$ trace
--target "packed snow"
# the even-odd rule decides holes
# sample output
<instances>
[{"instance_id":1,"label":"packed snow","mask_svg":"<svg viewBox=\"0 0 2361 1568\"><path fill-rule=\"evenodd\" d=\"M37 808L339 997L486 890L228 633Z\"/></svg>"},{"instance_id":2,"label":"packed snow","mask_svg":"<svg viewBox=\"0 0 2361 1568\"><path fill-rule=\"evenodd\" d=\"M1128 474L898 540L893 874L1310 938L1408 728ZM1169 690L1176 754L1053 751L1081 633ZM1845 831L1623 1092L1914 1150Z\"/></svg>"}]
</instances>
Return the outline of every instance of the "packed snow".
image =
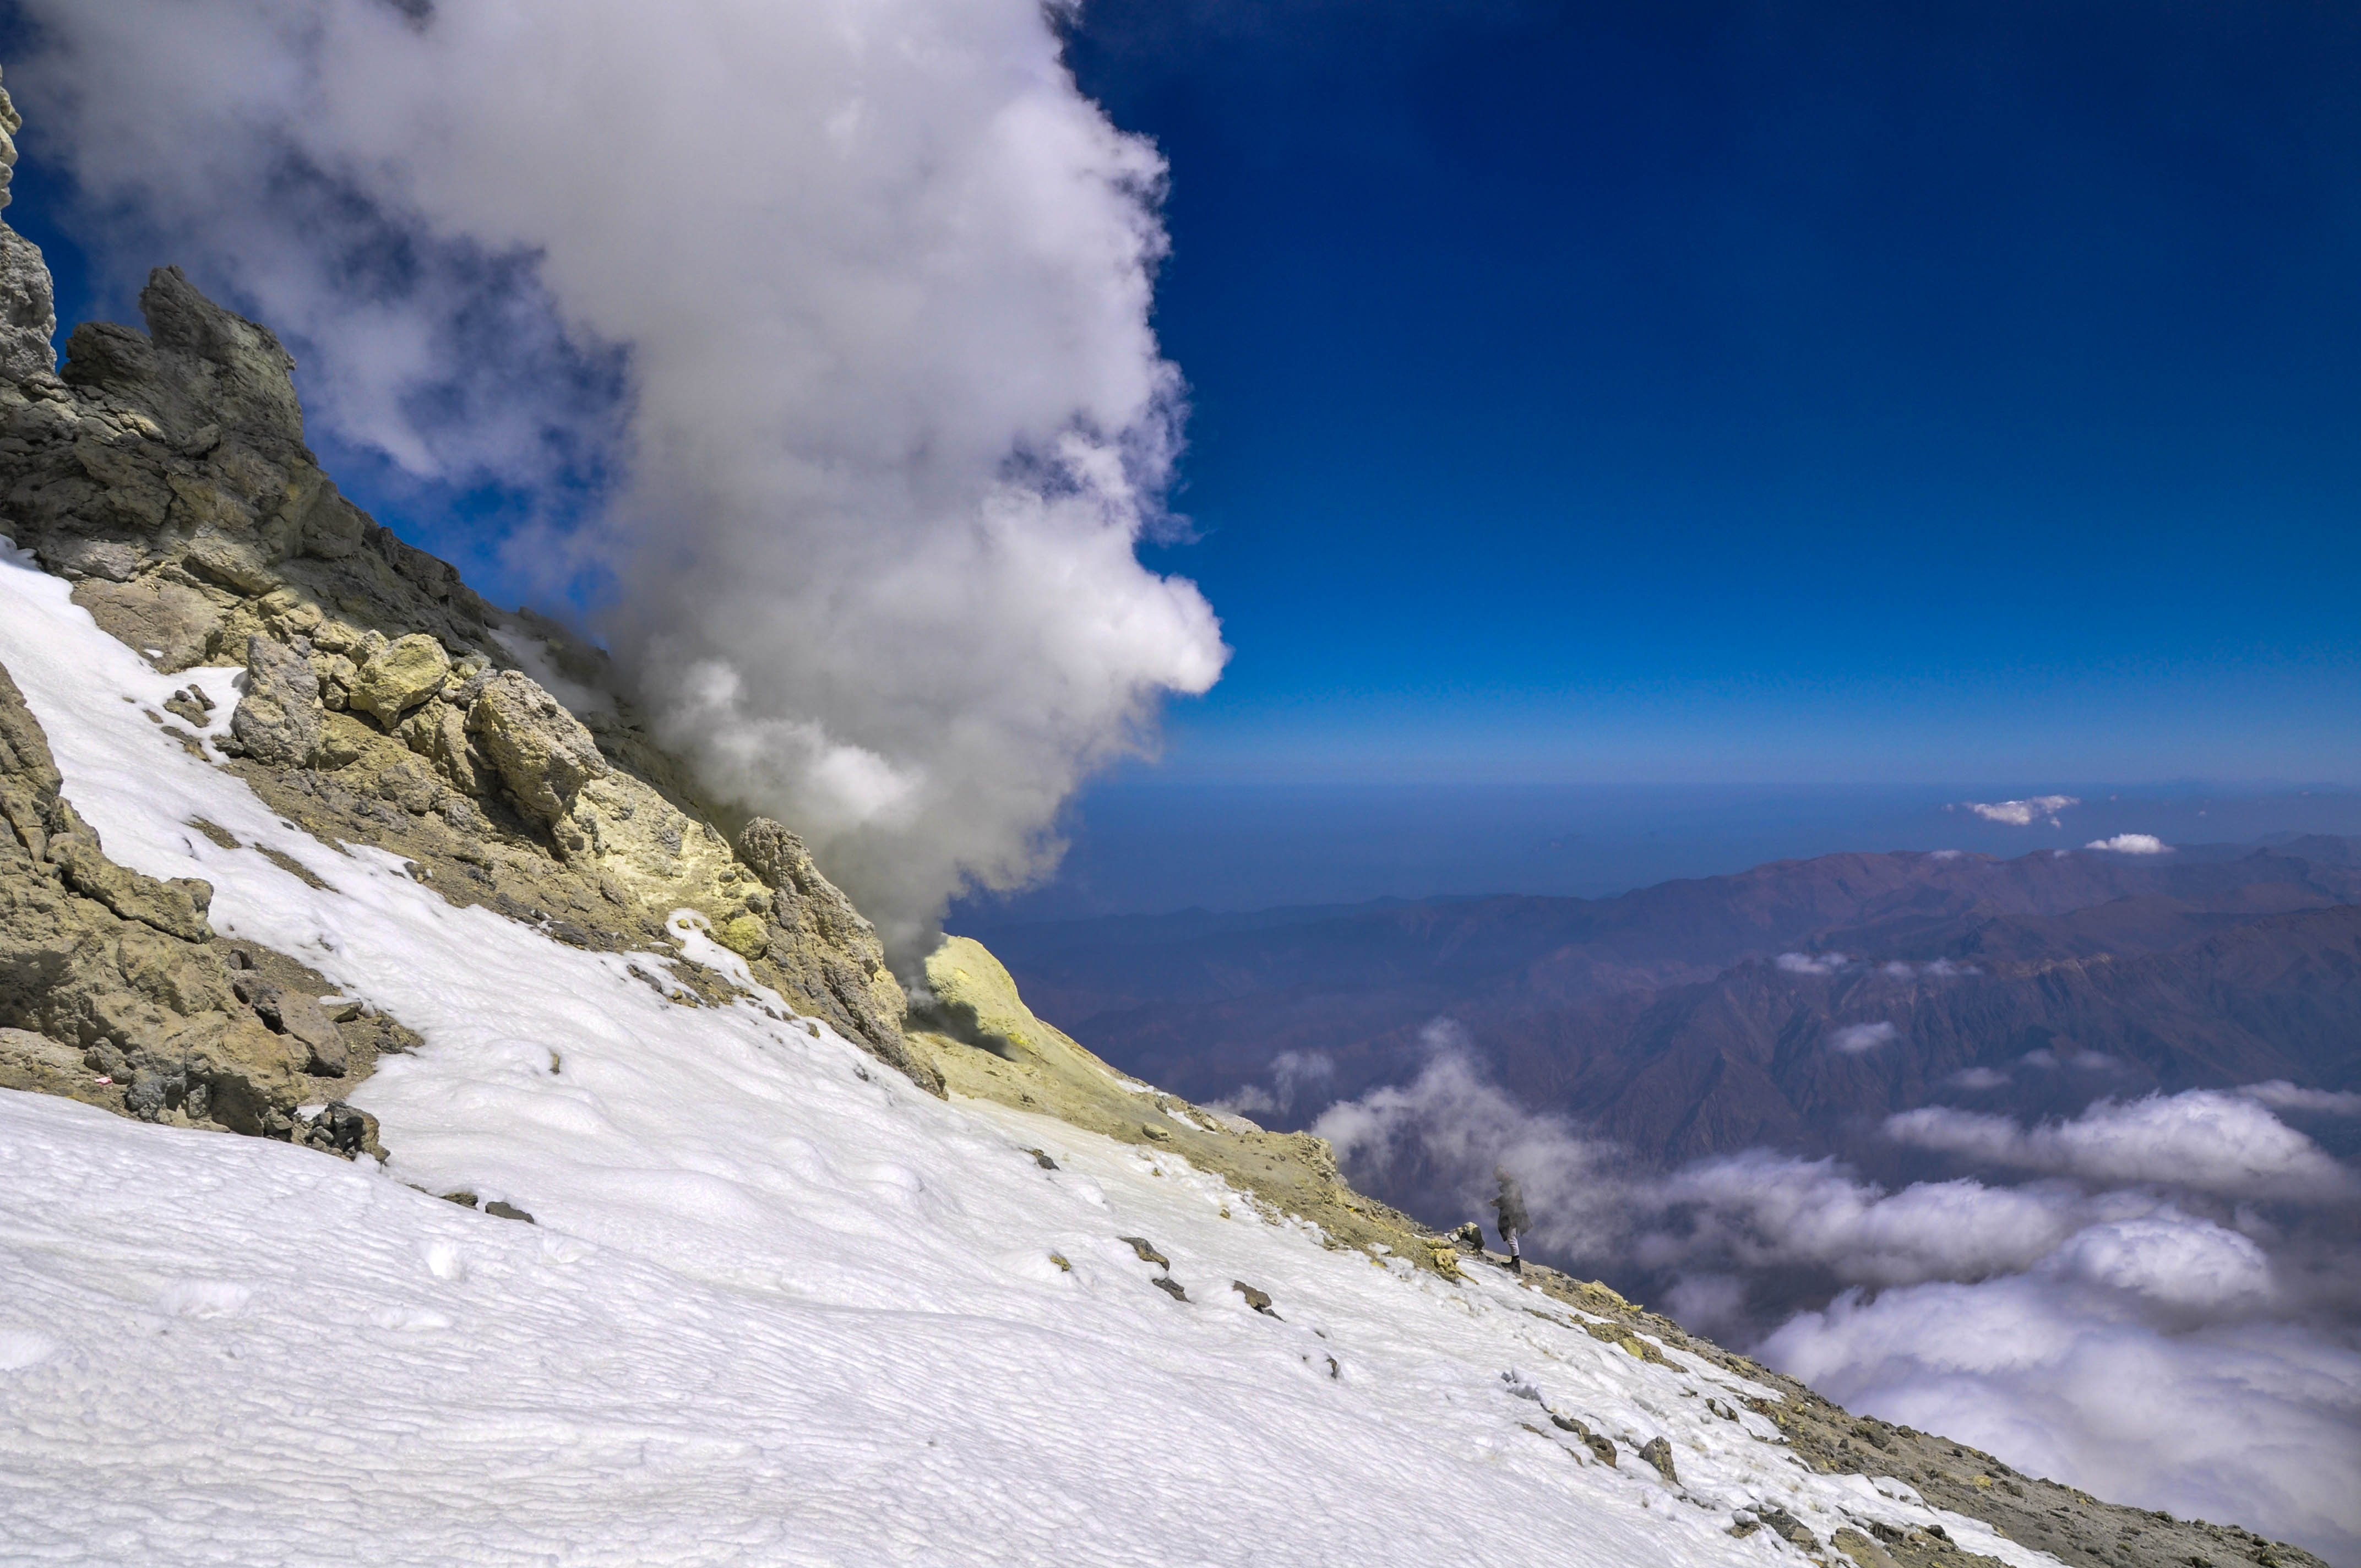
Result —
<instances>
[{"instance_id":1,"label":"packed snow","mask_svg":"<svg viewBox=\"0 0 2361 1568\"><path fill-rule=\"evenodd\" d=\"M284 949L423 1036L420 1052L387 1058L351 1098L381 1121L383 1169L281 1144L128 1122L64 1100L0 1092L0 1529L10 1562L500 1563L1759 1563L1796 1558L1769 1530L1730 1538L1734 1510L1782 1507L1826 1539L1843 1523L1943 1524L1962 1545L2023 1565L2052 1562L1960 1517L1928 1511L1901 1482L1811 1473L1739 1398L1773 1395L1676 1352L1655 1366L1582 1333L1568 1310L1490 1266L1456 1284L1324 1238L1180 1161L985 1103L937 1102L773 997L699 1007L665 966L725 952L676 915L680 953L587 954L483 909L455 909L382 851L320 841L272 814L232 773L186 752L149 715L193 674L159 674L70 603L67 586L11 554L0 565L0 657L47 729L71 798L115 859L146 873L211 881L216 929ZM1621 1440L1618 1468L1590 1460L1549 1409ZM1680 1486L1667 1486L1634 1452L1658 1433L1671 1439ZM531 1225L443 1201L461 1188L530 1212ZM1170 1295L1124 1237L1152 1240L1187 1299ZM257 852L265 847L310 869L316 889ZM1275 1316L1253 1311L1233 1280L1268 1291ZM228 673L199 678L227 718ZM201 817L236 838L227 850L189 825Z\"/></svg>"}]
</instances>

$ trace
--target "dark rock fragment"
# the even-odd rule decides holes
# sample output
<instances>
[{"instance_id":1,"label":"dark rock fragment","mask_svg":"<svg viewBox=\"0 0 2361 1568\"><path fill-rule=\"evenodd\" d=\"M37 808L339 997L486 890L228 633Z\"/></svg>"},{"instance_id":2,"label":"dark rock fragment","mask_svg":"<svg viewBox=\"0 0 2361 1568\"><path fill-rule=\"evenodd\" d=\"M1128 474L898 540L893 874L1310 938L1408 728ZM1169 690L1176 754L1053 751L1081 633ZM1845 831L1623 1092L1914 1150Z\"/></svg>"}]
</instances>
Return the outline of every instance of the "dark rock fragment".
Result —
<instances>
[{"instance_id":1,"label":"dark rock fragment","mask_svg":"<svg viewBox=\"0 0 2361 1568\"><path fill-rule=\"evenodd\" d=\"M308 767L321 752L326 714L320 696L320 682L309 663L291 648L258 634L249 635L247 647L247 691L232 717L231 731L247 757L274 767Z\"/></svg>"},{"instance_id":2,"label":"dark rock fragment","mask_svg":"<svg viewBox=\"0 0 2361 1568\"><path fill-rule=\"evenodd\" d=\"M1552 1411L1548 1414L1553 1424L1562 1431L1574 1434L1598 1462L1611 1468L1619 1467L1618 1453L1611 1440L1601 1434L1595 1432L1582 1420Z\"/></svg>"}]
</instances>

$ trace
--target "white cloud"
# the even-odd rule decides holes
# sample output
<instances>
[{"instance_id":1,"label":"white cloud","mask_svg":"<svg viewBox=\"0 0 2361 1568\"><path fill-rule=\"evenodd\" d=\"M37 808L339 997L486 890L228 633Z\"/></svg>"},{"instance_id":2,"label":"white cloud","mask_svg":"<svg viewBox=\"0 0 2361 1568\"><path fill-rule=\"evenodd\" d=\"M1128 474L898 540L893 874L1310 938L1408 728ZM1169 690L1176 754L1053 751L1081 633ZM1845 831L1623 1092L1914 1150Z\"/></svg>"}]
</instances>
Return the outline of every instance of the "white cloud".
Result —
<instances>
[{"instance_id":1,"label":"white cloud","mask_svg":"<svg viewBox=\"0 0 2361 1568\"><path fill-rule=\"evenodd\" d=\"M2165 1307L2214 1312L2265 1304L2275 1292L2269 1261L2262 1247L2238 1232L2168 1209L2154 1214L2092 1226L2076 1233L2040 1266L2047 1272L2142 1297Z\"/></svg>"},{"instance_id":2,"label":"white cloud","mask_svg":"<svg viewBox=\"0 0 2361 1568\"><path fill-rule=\"evenodd\" d=\"M2150 855L2169 852L2172 847L2153 835L2136 833L2121 833L2107 839L2092 841L2084 846L2086 850L2104 851L2132 855Z\"/></svg>"},{"instance_id":3,"label":"white cloud","mask_svg":"<svg viewBox=\"0 0 2361 1568\"><path fill-rule=\"evenodd\" d=\"M2271 1117L2262 1097L2312 1102L2318 1093L2274 1084L2097 1105L2072 1122L2038 1128L1950 1110L1909 1113L1888 1123L1906 1142L1970 1156L2000 1171L2039 1173L2013 1186L1982 1176L1887 1189L1828 1158L1806 1160L1758 1149L1652 1174L1619 1149L1510 1101L1477 1069L1458 1026L1440 1021L1428 1033L1434 1054L1417 1080L1332 1107L1314 1129L1335 1143L1353 1178L1422 1212L1478 1215L1498 1164L1521 1176L1536 1218L1535 1249L1593 1272L1643 1270L1681 1321L1740 1345L1760 1327L1749 1294L1817 1277L1843 1293L1825 1310L1795 1314L1752 1351L1854 1409L1977 1442L2018 1467L2142 1506L2239 1521L2333 1554L2361 1554L2361 1517L2350 1482L2353 1431L2361 1428L2361 1356L2345 1342L2355 1281L2343 1263L2347 1176L2317 1147ZM1954 1082L1998 1085L2005 1075L1971 1068ZM2273 1200L2268 1223L2246 1201Z\"/></svg>"},{"instance_id":4,"label":"white cloud","mask_svg":"<svg viewBox=\"0 0 2361 1568\"><path fill-rule=\"evenodd\" d=\"M1824 976L1839 972L1852 961L1844 953L1833 951L1815 954L1790 951L1778 954L1774 961L1777 968L1785 972L1819 976Z\"/></svg>"},{"instance_id":5,"label":"white cloud","mask_svg":"<svg viewBox=\"0 0 2361 1568\"><path fill-rule=\"evenodd\" d=\"M1849 1293L1824 1311L1801 1313L1758 1347L1758 1354L1850 1408L1965 1441L2000 1454L2019 1469L2064 1480L2106 1497L2194 1517L2232 1519L2346 1559L2361 1546L2361 1491L2352 1485L2355 1430L2361 1429L2361 1354L2297 1323L2242 1321L2182 1329L2152 1321L2117 1283L2147 1279L2169 1250L2183 1264L2213 1248L2202 1277L2238 1286L2252 1260L2221 1233L2206 1239L2191 1225L2189 1235L2161 1245L2118 1235L2062 1255L2051 1269L1975 1284L1928 1283L1869 1297Z\"/></svg>"},{"instance_id":6,"label":"white cloud","mask_svg":"<svg viewBox=\"0 0 2361 1568\"><path fill-rule=\"evenodd\" d=\"M2125 1102L2101 1101L2073 1121L2024 1127L2008 1118L1941 1107L1927 1107L1888 1117L1883 1129L1894 1141L2004 1167L2068 1175L2097 1183L2150 1183L2235 1197L2324 1200L2344 1196L2353 1190L2352 1177L2310 1139L2281 1123L2254 1100L2232 1091L2193 1091Z\"/></svg>"},{"instance_id":7,"label":"white cloud","mask_svg":"<svg viewBox=\"0 0 2361 1568\"><path fill-rule=\"evenodd\" d=\"M1638 1261L1650 1267L1722 1266L1725 1260L1756 1270L1806 1263L1828 1268L1845 1283L1892 1287L1949 1277L1971 1279L2030 1268L2093 1217L2127 1217L2157 1207L2151 1199L2097 1204L2064 1185L1993 1188L1971 1179L1914 1184L1895 1193L1857 1179L1832 1159L1806 1161L1754 1149L1744 1154L1694 1163L1631 1194L1630 1201L1665 1221L1642 1229L1633 1250Z\"/></svg>"},{"instance_id":8,"label":"white cloud","mask_svg":"<svg viewBox=\"0 0 2361 1568\"><path fill-rule=\"evenodd\" d=\"M1969 802L1961 803L1967 810L1989 821L2011 826L2025 827L2042 820L2054 820L2059 812L2081 804L2078 798L2060 795L2048 795L2023 799L1989 803Z\"/></svg>"},{"instance_id":9,"label":"white cloud","mask_svg":"<svg viewBox=\"0 0 2361 1568\"><path fill-rule=\"evenodd\" d=\"M1832 1048L1841 1053L1852 1055L1862 1054L1898 1038L1898 1031L1892 1022L1879 1021L1841 1027L1833 1032L1828 1042Z\"/></svg>"},{"instance_id":10,"label":"white cloud","mask_svg":"<svg viewBox=\"0 0 2361 1568\"><path fill-rule=\"evenodd\" d=\"M2361 1115L2361 1093L2334 1091L2300 1088L2281 1079L2242 1087L2237 1092L2275 1109L2301 1111L2345 1115Z\"/></svg>"},{"instance_id":11,"label":"white cloud","mask_svg":"<svg viewBox=\"0 0 2361 1568\"><path fill-rule=\"evenodd\" d=\"M1949 1076L1944 1081L1948 1086L1972 1091L1986 1091L2004 1087L2012 1080L2006 1072L1982 1067L1972 1067L1960 1070Z\"/></svg>"},{"instance_id":12,"label":"white cloud","mask_svg":"<svg viewBox=\"0 0 2361 1568\"><path fill-rule=\"evenodd\" d=\"M315 428L438 484L535 486L601 463L622 477L595 525L520 547L552 580L591 576L614 590L603 630L668 742L689 756L707 791L790 821L908 957L956 887L1017 884L1054 862L1050 823L1079 780L1118 756L1149 748L1162 695L1206 690L1226 658L1213 612L1190 583L1148 572L1136 558L1178 449L1182 389L1149 324L1164 165L1148 141L1119 133L1074 87L1039 0L850 0L823 7L745 0L481 0L428 7L362 0L27 0L44 46L10 82L86 195L82 237L113 280L165 257L290 337L302 360Z\"/></svg>"}]
</instances>

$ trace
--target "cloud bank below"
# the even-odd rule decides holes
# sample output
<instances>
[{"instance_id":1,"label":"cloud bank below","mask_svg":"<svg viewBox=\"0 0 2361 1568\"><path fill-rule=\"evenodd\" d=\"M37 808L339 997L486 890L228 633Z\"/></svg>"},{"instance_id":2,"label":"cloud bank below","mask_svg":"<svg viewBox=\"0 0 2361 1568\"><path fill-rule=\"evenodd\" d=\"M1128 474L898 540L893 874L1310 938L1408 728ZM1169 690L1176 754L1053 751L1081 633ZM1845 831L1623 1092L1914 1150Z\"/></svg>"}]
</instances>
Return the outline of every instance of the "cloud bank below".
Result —
<instances>
[{"instance_id":1,"label":"cloud bank below","mask_svg":"<svg viewBox=\"0 0 2361 1568\"><path fill-rule=\"evenodd\" d=\"M2361 1098L2271 1084L2097 1103L2071 1121L2035 1126L1938 1107L1890 1118L1893 1142L1971 1166L1979 1174L1886 1189L1831 1159L1806 1160L1758 1149L1650 1174L1562 1118L1527 1111L1483 1076L1456 1025L1439 1019L1424 1036L1431 1055L1417 1079L1334 1105L1315 1123L1360 1184L1446 1222L1482 1212L1499 1166L1520 1178L1533 1215L1528 1247L1591 1272L1642 1273L1662 1286L1669 1311L1696 1329L1738 1342L1855 1409L1980 1444L2023 1468L2145 1507L2250 1524L2347 1560L2361 1552L2361 1510L2348 1481L2361 1442L2361 1279L2349 1262L2356 1183L2350 1171L2271 1110L2349 1115ZM1801 1279L1820 1281L1817 1307L1795 1312L1761 1302Z\"/></svg>"}]
</instances>

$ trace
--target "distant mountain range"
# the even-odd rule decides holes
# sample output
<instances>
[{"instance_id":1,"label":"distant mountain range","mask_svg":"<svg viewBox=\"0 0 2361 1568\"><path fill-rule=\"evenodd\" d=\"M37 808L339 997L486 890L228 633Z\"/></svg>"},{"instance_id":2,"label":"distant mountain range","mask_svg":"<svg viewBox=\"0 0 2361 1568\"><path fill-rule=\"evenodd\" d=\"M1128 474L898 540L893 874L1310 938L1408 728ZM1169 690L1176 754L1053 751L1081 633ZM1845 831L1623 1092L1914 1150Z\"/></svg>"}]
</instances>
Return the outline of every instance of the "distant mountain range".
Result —
<instances>
[{"instance_id":1,"label":"distant mountain range","mask_svg":"<svg viewBox=\"0 0 2361 1568\"><path fill-rule=\"evenodd\" d=\"M2028 1116L2070 1114L2097 1098L2279 1080L2331 1091L2361 1087L2361 840L2312 835L2259 846L2189 846L2157 855L2048 850L2009 860L1960 852L1850 853L1772 863L1732 876L1677 881L1605 899L1499 897L1079 921L983 930L1041 1014L1125 1069L1202 1101L1235 1097L1274 1122L1301 1125L1331 1102L1414 1076L1432 1048L1425 1026L1447 1016L1510 1092L1667 1161L1761 1146L1798 1153L1867 1152L1861 1133L1892 1113L1936 1102Z\"/></svg>"}]
</instances>

